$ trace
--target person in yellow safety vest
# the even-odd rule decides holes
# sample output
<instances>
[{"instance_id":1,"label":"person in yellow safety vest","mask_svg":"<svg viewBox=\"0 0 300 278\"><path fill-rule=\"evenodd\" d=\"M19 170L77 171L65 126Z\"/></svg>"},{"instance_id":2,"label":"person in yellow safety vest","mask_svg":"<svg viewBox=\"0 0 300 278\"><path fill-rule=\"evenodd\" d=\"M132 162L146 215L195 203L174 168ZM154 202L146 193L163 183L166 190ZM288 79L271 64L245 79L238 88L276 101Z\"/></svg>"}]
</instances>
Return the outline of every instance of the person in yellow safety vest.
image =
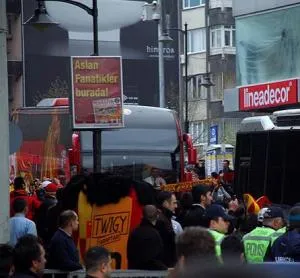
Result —
<instances>
[{"instance_id":1,"label":"person in yellow safety vest","mask_svg":"<svg viewBox=\"0 0 300 278\"><path fill-rule=\"evenodd\" d=\"M285 226L281 228L274 232L271 236L272 240L271 238L271 245L273 245L273 244L277 238L286 233L287 231L287 227Z\"/></svg>"},{"instance_id":2,"label":"person in yellow safety vest","mask_svg":"<svg viewBox=\"0 0 300 278\"><path fill-rule=\"evenodd\" d=\"M222 262L221 251L221 243L225 236L225 235L228 231L229 225L230 223L234 218L227 213L224 207L220 205L214 204L207 208L206 213L206 217L209 222L209 231L213 237L215 241L215 247L216 255L220 262Z\"/></svg>"},{"instance_id":3,"label":"person in yellow safety vest","mask_svg":"<svg viewBox=\"0 0 300 278\"><path fill-rule=\"evenodd\" d=\"M272 237L273 234L284 226L284 215L282 209L278 207L272 206L274 207L270 207L264 211L263 216L262 227L258 227L243 237L243 242L245 250L245 258L248 263L262 263L266 258L270 252L272 243L273 242Z\"/></svg>"}]
</instances>

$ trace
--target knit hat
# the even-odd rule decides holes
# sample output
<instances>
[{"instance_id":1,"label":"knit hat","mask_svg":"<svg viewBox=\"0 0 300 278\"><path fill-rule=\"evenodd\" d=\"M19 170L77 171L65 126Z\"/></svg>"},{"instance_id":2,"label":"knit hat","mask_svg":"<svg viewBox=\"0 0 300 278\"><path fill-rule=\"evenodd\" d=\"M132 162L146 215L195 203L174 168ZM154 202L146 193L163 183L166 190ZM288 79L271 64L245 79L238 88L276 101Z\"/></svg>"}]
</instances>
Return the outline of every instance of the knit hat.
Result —
<instances>
[{"instance_id":1,"label":"knit hat","mask_svg":"<svg viewBox=\"0 0 300 278\"><path fill-rule=\"evenodd\" d=\"M288 218L289 225L293 227L299 227L300 229L300 206L296 205L298 206L295 206L290 210Z\"/></svg>"},{"instance_id":2,"label":"knit hat","mask_svg":"<svg viewBox=\"0 0 300 278\"><path fill-rule=\"evenodd\" d=\"M45 191L49 193L55 193L57 190L58 189L56 184L52 183L50 183L45 187Z\"/></svg>"}]
</instances>

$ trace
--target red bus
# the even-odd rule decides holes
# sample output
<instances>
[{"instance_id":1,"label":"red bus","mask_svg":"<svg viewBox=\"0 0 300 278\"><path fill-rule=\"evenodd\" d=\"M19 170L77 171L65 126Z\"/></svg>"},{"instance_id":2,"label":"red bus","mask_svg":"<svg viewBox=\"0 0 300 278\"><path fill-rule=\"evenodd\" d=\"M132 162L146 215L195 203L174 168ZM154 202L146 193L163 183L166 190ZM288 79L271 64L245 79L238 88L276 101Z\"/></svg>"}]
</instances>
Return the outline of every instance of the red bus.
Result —
<instances>
[{"instance_id":1,"label":"red bus","mask_svg":"<svg viewBox=\"0 0 300 278\"><path fill-rule=\"evenodd\" d=\"M102 171L108 171L112 173L130 177L136 180L142 180L148 176L151 168L158 169L167 183L175 183L181 181L189 181L191 177L184 172L184 161L188 160L188 164L194 164L196 160L196 151L193 147L190 135L182 133L175 111L162 108L132 105L124 105L125 127L117 130L102 131ZM19 126L23 134L23 141L19 150L10 157L11 176L20 174L29 178L52 178L57 177L64 181L68 180L72 174L76 174L80 171L92 171L93 165L93 156L92 131L73 132L71 125L71 115L68 104L68 99L46 99L40 102L37 107L21 108L15 111L12 116L12 120Z\"/></svg>"}]
</instances>

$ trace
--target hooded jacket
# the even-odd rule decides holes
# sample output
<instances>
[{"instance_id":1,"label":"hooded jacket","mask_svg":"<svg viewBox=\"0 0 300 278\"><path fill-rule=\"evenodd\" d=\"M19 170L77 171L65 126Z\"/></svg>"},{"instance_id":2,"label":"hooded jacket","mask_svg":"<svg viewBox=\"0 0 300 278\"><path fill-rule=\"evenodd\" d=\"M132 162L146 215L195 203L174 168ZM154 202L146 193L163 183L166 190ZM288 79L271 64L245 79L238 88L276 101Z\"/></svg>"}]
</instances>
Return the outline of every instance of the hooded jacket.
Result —
<instances>
[{"instance_id":1,"label":"hooded jacket","mask_svg":"<svg viewBox=\"0 0 300 278\"><path fill-rule=\"evenodd\" d=\"M271 253L273 261L280 262L300 262L300 232L296 230L291 230L279 237L274 243L271 250Z\"/></svg>"},{"instance_id":2,"label":"hooded jacket","mask_svg":"<svg viewBox=\"0 0 300 278\"><path fill-rule=\"evenodd\" d=\"M41 203L35 195L31 196L30 197L26 191L22 189L17 189L19 190L15 190L10 193L10 216L12 217L14 214L13 208L13 204L16 199L23 199L27 202L28 210L27 215L26 213L26 218L31 219L29 220L34 220L35 218L36 213L41 204Z\"/></svg>"}]
</instances>

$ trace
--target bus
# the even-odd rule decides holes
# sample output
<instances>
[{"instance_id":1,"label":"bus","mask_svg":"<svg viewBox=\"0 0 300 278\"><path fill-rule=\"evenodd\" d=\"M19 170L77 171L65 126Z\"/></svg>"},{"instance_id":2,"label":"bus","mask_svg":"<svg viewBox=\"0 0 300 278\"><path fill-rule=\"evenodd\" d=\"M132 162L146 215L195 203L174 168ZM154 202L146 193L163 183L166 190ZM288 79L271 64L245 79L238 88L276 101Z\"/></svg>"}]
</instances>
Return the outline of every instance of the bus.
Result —
<instances>
[{"instance_id":1,"label":"bus","mask_svg":"<svg viewBox=\"0 0 300 278\"><path fill-rule=\"evenodd\" d=\"M193 146L191 136L187 134L183 134L175 111L169 109L134 105L123 105L125 127L117 130L106 130L102 132L101 160L102 164L102 172L107 172L132 178L136 180L144 180L150 173L152 169L157 169L168 184L182 181L188 181L190 177L184 170L184 164L186 159L190 165L196 163L196 151ZM23 141L18 151L10 157L10 176L21 175L31 180L35 178L41 179L58 177L65 184L72 175L82 172L92 172L93 166L93 152L92 131L73 132L71 124L71 116L67 98L44 99L35 107L21 108L16 110L12 115L12 121L18 125L23 135Z\"/></svg>"},{"instance_id":2,"label":"bus","mask_svg":"<svg viewBox=\"0 0 300 278\"><path fill-rule=\"evenodd\" d=\"M256 198L264 195L268 197L272 203L293 205L299 201L300 190L298 186L298 182L300 151L300 109L288 109L290 110L276 111L271 115L250 117L243 119L240 130L237 134L237 138L235 158L235 192L239 194L249 193Z\"/></svg>"}]
</instances>

